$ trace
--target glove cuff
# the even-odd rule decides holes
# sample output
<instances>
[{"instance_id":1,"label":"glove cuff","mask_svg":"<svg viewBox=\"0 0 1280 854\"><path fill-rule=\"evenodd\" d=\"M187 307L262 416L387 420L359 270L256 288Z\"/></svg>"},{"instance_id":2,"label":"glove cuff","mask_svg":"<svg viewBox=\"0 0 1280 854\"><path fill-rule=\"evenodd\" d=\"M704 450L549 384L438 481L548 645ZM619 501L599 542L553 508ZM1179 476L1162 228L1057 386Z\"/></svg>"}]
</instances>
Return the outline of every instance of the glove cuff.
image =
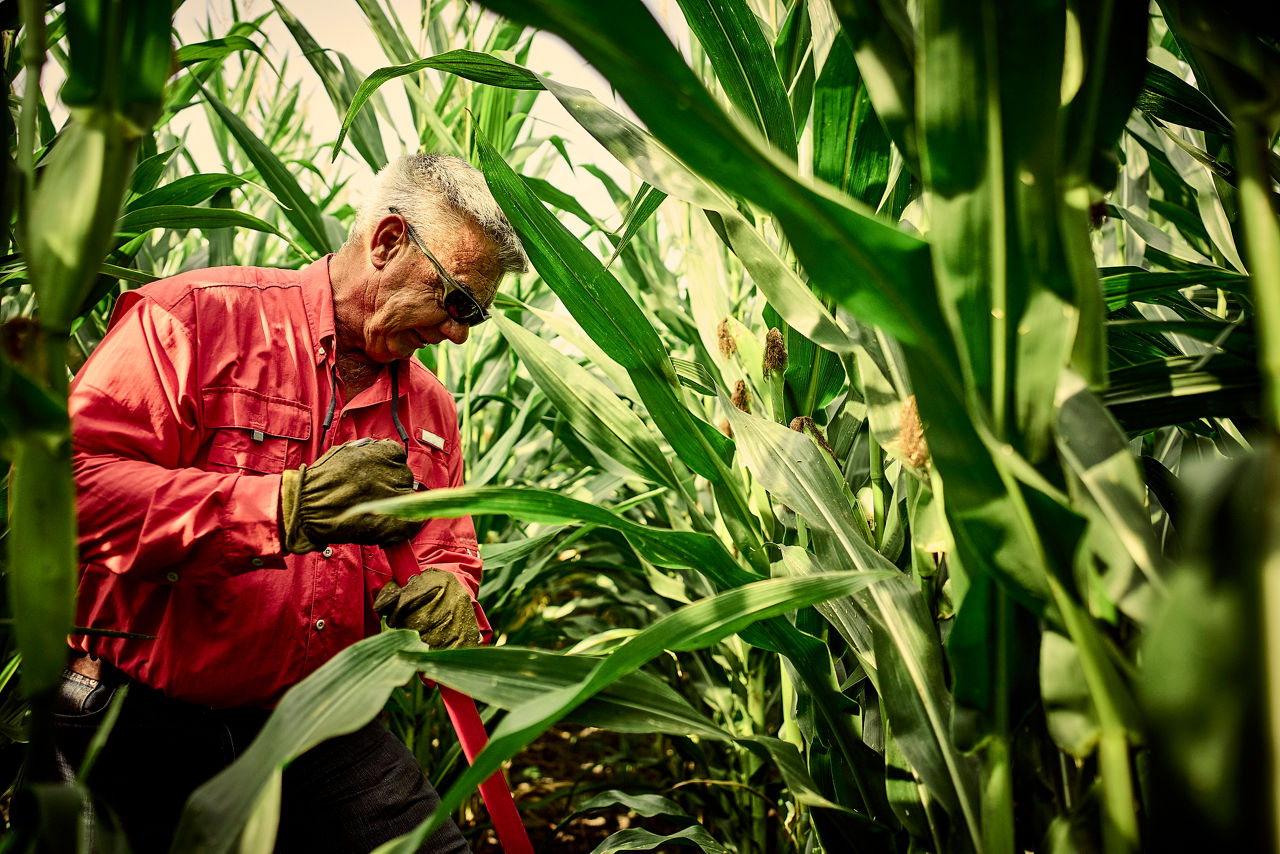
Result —
<instances>
[{"instance_id":1,"label":"glove cuff","mask_svg":"<svg viewBox=\"0 0 1280 854\"><path fill-rule=\"evenodd\" d=\"M304 474L307 468L305 465L296 470L287 470L282 474L280 495L281 517L284 550L293 554L303 554L318 550L319 546L311 541L303 531L303 522L301 516L301 493Z\"/></svg>"}]
</instances>

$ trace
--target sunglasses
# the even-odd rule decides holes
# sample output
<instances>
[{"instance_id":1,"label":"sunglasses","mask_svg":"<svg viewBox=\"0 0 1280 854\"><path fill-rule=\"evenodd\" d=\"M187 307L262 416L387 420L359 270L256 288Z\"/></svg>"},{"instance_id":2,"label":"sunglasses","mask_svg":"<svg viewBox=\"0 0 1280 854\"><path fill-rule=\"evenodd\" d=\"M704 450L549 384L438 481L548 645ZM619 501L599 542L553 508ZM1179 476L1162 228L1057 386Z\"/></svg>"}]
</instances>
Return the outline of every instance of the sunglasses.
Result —
<instances>
[{"instance_id":1,"label":"sunglasses","mask_svg":"<svg viewBox=\"0 0 1280 854\"><path fill-rule=\"evenodd\" d=\"M424 244L406 218L405 225L408 236L433 265L444 284L443 304L446 311L455 322L470 327L476 326L489 318L489 313L476 299L469 288L452 277ZM398 216L404 217L396 207L390 207L389 211Z\"/></svg>"}]
</instances>

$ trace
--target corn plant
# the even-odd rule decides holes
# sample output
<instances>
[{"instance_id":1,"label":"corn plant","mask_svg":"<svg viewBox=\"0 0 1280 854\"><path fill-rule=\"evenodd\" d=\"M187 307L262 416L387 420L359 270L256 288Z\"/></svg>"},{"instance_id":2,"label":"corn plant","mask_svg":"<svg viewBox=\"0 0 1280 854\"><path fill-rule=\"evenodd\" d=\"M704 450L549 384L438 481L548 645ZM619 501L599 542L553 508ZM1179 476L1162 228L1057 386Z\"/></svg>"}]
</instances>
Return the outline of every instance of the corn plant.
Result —
<instances>
[{"instance_id":1,"label":"corn plant","mask_svg":"<svg viewBox=\"0 0 1280 854\"><path fill-rule=\"evenodd\" d=\"M1280 80L1274 20L1229 4L956 4L850 0L681 0L674 29L691 34L683 55L644 4L489 0L497 22L447 4L424 4L416 40L388 3L357 0L391 63L365 78L339 53L322 49L284 3L272 4L345 121L340 139L321 145L288 120L296 93L270 87L252 21L177 52L187 68L171 83L155 141L145 140L101 291L206 262L297 264L336 245L348 218L339 173L303 168L323 152L377 166L391 141L452 152L477 162L525 243L537 273L510 285L498 315L463 351L420 354L458 395L470 484L380 508L412 516L474 513L488 570L481 597L500 636L496 649L427 652L410 633L388 632L345 652L291 693L246 757L194 796L174 850L228 850L269 850L274 832L272 779L293 755L384 710L446 790L437 821L463 804L476 784L558 720L662 737L679 758L665 792L604 792L564 811L616 807L678 823L622 830L597 850L643 850L678 843L714 850L1121 851L1272 838L1276 774L1255 749L1271 743L1273 577L1273 296L1278 274L1274 175ZM536 137L525 118L535 98L554 98L635 177L625 190L592 164L577 164L578 180L604 184L619 211L608 227L582 209L578 186L548 184L545 170L564 145ZM463 690L489 706L494 741L470 770L430 742L442 723L413 673ZM529 25L561 35L607 78L639 122L528 66ZM163 130L169 116L194 103L210 116L225 173L200 173ZM409 100L413 129L389 129L383 87L395 80ZM106 313L100 305L74 339L89 349ZM431 824L384 850L413 850ZM8 258L8 282L24 282L25 266ZM226 225L254 230L233 243Z\"/></svg>"}]
</instances>

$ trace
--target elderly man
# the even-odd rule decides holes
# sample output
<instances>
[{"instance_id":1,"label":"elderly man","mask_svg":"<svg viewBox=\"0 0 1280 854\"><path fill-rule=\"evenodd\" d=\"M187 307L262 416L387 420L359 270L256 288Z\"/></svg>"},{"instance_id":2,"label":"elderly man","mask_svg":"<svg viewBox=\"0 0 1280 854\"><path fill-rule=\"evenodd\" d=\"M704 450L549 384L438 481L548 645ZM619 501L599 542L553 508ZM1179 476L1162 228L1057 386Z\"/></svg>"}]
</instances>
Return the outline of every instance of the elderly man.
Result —
<instances>
[{"instance_id":1,"label":"elderly man","mask_svg":"<svg viewBox=\"0 0 1280 854\"><path fill-rule=\"evenodd\" d=\"M378 611L437 645L478 643L489 627L475 600L482 566L470 518L412 523L383 516L339 517L359 501L460 484L463 466L454 400L414 355L420 347L467 341L470 327L484 320L501 277L527 263L517 239L476 170L457 158L415 154L385 167L341 250L299 271L235 267L193 271L127 293L119 300L107 337L76 377L71 397L81 536L78 624L127 635L76 635L60 698L58 740L67 771L74 771L115 690L129 685L123 711L89 778L96 795L118 816L135 852L167 850L185 798L245 748L283 692L348 645L379 630ZM298 759L285 773L279 849L365 852L421 823L439 799L407 749L377 721L356 733L326 742ZM400 590L381 546L410 541L421 572ZM424 851L468 851L452 821L428 841Z\"/></svg>"}]
</instances>

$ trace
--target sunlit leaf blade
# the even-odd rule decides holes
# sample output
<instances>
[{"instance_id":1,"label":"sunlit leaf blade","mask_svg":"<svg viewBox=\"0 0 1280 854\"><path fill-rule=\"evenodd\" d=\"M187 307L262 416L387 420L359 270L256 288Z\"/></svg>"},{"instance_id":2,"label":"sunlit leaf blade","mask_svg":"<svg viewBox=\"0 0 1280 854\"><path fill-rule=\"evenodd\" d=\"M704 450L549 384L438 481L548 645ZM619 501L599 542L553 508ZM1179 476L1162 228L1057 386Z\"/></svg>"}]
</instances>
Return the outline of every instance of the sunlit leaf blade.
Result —
<instances>
[{"instance_id":1,"label":"sunlit leaf blade","mask_svg":"<svg viewBox=\"0 0 1280 854\"><path fill-rule=\"evenodd\" d=\"M277 13L295 39L307 60L320 78L336 111L340 114L352 98L357 86L357 80L354 75L348 75L340 65L334 62L314 39L304 25L279 0L273 0L273 5ZM383 146L381 132L376 116L370 112L361 112L354 120L353 143L368 165L375 170L380 169L387 163L387 156Z\"/></svg>"},{"instance_id":2,"label":"sunlit leaf blade","mask_svg":"<svg viewBox=\"0 0 1280 854\"><path fill-rule=\"evenodd\" d=\"M512 755L557 720L564 717L585 700L668 649L687 651L710 645L755 623L839 595L846 595L883 580L887 573L870 572L862 573L834 573L806 578L773 579L755 582L688 605L650 625L600 661L587 678L512 710L493 732L489 743L455 785L445 795L433 819L396 841L381 847L379 852L412 851L475 787Z\"/></svg>"},{"instance_id":3,"label":"sunlit leaf blade","mask_svg":"<svg viewBox=\"0 0 1280 854\"><path fill-rule=\"evenodd\" d=\"M538 76L523 68L486 54L460 49L436 56L424 58L407 64L379 69L371 74L361 83L351 100L334 148L334 157L340 148L347 132L365 104L381 86L390 80L429 68L449 72L473 81L499 87L536 90L544 88Z\"/></svg>"},{"instance_id":4,"label":"sunlit leaf blade","mask_svg":"<svg viewBox=\"0 0 1280 854\"><path fill-rule=\"evenodd\" d=\"M261 47L251 40L243 36L229 35L225 37L181 46L176 52L176 61L183 66L206 60L219 59L246 50L255 52L261 55L269 62Z\"/></svg>"},{"instance_id":5,"label":"sunlit leaf blade","mask_svg":"<svg viewBox=\"0 0 1280 854\"><path fill-rule=\"evenodd\" d=\"M678 0L690 29L700 42L730 103L755 126L765 139L793 160L796 155L796 131L789 102L770 47L765 39L753 12L744 0Z\"/></svg>"},{"instance_id":6,"label":"sunlit leaf blade","mask_svg":"<svg viewBox=\"0 0 1280 854\"><path fill-rule=\"evenodd\" d=\"M399 652L426 649L414 631L390 631L355 644L330 660L286 693L256 739L235 763L196 790L187 802L170 851L224 852L231 850L264 789L288 761L327 739L359 729L380 711L394 687L405 683L417 672L414 663Z\"/></svg>"},{"instance_id":7,"label":"sunlit leaf blade","mask_svg":"<svg viewBox=\"0 0 1280 854\"><path fill-rule=\"evenodd\" d=\"M328 234L321 214L310 195L304 191L292 173L246 124L213 94L206 91L204 96L261 175L263 181L282 203L284 215L297 230L302 242L317 253L326 253L334 248Z\"/></svg>"},{"instance_id":8,"label":"sunlit leaf blade","mask_svg":"<svg viewBox=\"0 0 1280 854\"><path fill-rule=\"evenodd\" d=\"M548 522L583 521L616 529L626 536L646 559L657 565L696 569L723 586L734 586L756 580L756 576L741 567L716 537L690 531L665 530L629 521L605 508L570 498L552 490L539 490L509 487L467 487L434 490L424 493L360 505L349 512L378 512L409 518L450 518L468 514L497 513L508 514L524 520Z\"/></svg>"},{"instance_id":9,"label":"sunlit leaf blade","mask_svg":"<svg viewBox=\"0 0 1280 854\"><path fill-rule=\"evenodd\" d=\"M177 205L156 205L132 210L120 218L116 224L117 234L131 237L156 228L180 229L185 228L215 229L220 228L247 228L277 236L289 242L302 251L289 237L274 226L252 215L238 210Z\"/></svg>"},{"instance_id":10,"label":"sunlit leaf blade","mask_svg":"<svg viewBox=\"0 0 1280 854\"><path fill-rule=\"evenodd\" d=\"M246 182L238 175L216 174L199 174L183 176L143 194L130 201L125 208L127 212L160 205L170 205L193 206L207 200L220 190L238 188Z\"/></svg>"},{"instance_id":11,"label":"sunlit leaf blade","mask_svg":"<svg viewBox=\"0 0 1280 854\"><path fill-rule=\"evenodd\" d=\"M1231 132L1231 126L1227 119L1217 107L1197 89L1164 68L1148 63L1142 89L1137 101L1136 108L1158 119L1198 130L1228 136Z\"/></svg>"},{"instance_id":12,"label":"sunlit leaf blade","mask_svg":"<svg viewBox=\"0 0 1280 854\"><path fill-rule=\"evenodd\" d=\"M933 291L925 243L876 219L841 200L831 188L809 187L796 176L793 163L785 163L766 152L737 130L694 76L646 8L635 0L613 3L606 8L583 0L566 3L494 1L485 4L502 14L559 33L607 77L652 133L695 172L735 190L777 216L814 284L836 298L861 319L878 324L902 340L930 344L945 334Z\"/></svg>"},{"instance_id":13,"label":"sunlit leaf blade","mask_svg":"<svg viewBox=\"0 0 1280 854\"><path fill-rule=\"evenodd\" d=\"M554 349L540 338L501 316L494 314L494 321L539 385L574 429L598 447L638 473L657 483L675 487L677 479L668 459L662 452L649 429L638 416L584 368Z\"/></svg>"},{"instance_id":14,"label":"sunlit leaf blade","mask_svg":"<svg viewBox=\"0 0 1280 854\"><path fill-rule=\"evenodd\" d=\"M946 689L941 652L933 638L931 622L915 588L862 538L842 481L822 450L808 437L763 418L752 416L728 407L730 421L749 469L762 484L819 529L829 531L842 565L864 571L895 573L891 581L867 589L854 599L865 618L880 630L871 632L873 648L861 651L877 661L881 680L892 684L893 696L887 686L882 695L897 705L892 722L901 748L922 780L976 841L981 838L977 812L975 768L953 745L950 732L950 696Z\"/></svg>"},{"instance_id":15,"label":"sunlit leaf blade","mask_svg":"<svg viewBox=\"0 0 1280 854\"><path fill-rule=\"evenodd\" d=\"M622 286L585 247L553 217L483 137L478 140L482 167L491 190L521 237L532 263L580 324L609 356L627 369L652 418L688 466L709 479L721 481L724 467L719 457L728 441L712 429L704 430L680 398L680 386L662 342L647 317Z\"/></svg>"}]
</instances>

